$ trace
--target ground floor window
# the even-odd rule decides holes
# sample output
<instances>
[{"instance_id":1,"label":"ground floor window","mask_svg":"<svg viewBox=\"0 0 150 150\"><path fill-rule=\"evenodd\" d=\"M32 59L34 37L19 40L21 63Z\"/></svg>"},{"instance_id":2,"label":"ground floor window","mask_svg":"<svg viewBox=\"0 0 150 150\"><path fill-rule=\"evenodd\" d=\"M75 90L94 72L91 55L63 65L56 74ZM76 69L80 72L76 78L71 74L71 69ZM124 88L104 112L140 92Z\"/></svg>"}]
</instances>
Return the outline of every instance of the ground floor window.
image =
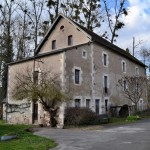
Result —
<instances>
[{"instance_id":1,"label":"ground floor window","mask_svg":"<svg viewBox=\"0 0 150 150\"><path fill-rule=\"evenodd\" d=\"M86 108L90 108L90 99L86 99Z\"/></svg>"},{"instance_id":2,"label":"ground floor window","mask_svg":"<svg viewBox=\"0 0 150 150\"><path fill-rule=\"evenodd\" d=\"M79 99L75 99L75 107L80 107L81 104L81 100Z\"/></svg>"},{"instance_id":3,"label":"ground floor window","mask_svg":"<svg viewBox=\"0 0 150 150\"><path fill-rule=\"evenodd\" d=\"M99 108L100 110L99 104L100 106L100 101L101 100L97 99L95 101L95 111L98 116L99 112Z\"/></svg>"},{"instance_id":4,"label":"ground floor window","mask_svg":"<svg viewBox=\"0 0 150 150\"><path fill-rule=\"evenodd\" d=\"M108 99L105 99L105 110L107 113L108 109Z\"/></svg>"}]
</instances>

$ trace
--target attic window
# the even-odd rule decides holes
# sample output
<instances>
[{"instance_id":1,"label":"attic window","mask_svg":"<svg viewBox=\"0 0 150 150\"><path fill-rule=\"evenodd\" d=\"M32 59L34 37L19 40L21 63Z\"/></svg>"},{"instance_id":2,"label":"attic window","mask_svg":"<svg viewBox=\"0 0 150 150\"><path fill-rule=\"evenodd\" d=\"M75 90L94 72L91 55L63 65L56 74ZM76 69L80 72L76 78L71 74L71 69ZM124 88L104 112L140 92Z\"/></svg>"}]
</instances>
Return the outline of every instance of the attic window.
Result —
<instances>
[{"instance_id":1,"label":"attic window","mask_svg":"<svg viewBox=\"0 0 150 150\"><path fill-rule=\"evenodd\" d=\"M70 35L68 37L68 46L72 46L73 44L73 37L74 36Z\"/></svg>"},{"instance_id":2,"label":"attic window","mask_svg":"<svg viewBox=\"0 0 150 150\"><path fill-rule=\"evenodd\" d=\"M64 28L63 24L60 28L60 30L63 30Z\"/></svg>"},{"instance_id":3,"label":"attic window","mask_svg":"<svg viewBox=\"0 0 150 150\"><path fill-rule=\"evenodd\" d=\"M52 49L56 49L56 40L53 40L52 43Z\"/></svg>"}]
</instances>

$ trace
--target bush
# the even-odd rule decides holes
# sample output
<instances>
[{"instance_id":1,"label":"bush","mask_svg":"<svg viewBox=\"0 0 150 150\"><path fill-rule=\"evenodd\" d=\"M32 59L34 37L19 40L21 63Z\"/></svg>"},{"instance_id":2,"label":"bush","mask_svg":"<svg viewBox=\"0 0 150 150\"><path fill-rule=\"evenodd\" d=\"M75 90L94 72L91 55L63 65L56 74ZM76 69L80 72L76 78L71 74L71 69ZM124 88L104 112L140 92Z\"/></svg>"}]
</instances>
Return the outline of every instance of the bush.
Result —
<instances>
[{"instance_id":1,"label":"bush","mask_svg":"<svg viewBox=\"0 0 150 150\"><path fill-rule=\"evenodd\" d=\"M66 107L65 116L65 125L71 125L75 126L84 125L94 125L99 123L99 119L96 114L96 113L89 109L84 107L80 108L82 107L79 108L75 107L77 108L73 107L68 107L67 109Z\"/></svg>"},{"instance_id":2,"label":"bush","mask_svg":"<svg viewBox=\"0 0 150 150\"><path fill-rule=\"evenodd\" d=\"M129 121L135 121L141 119L139 116L128 116L127 119Z\"/></svg>"},{"instance_id":3,"label":"bush","mask_svg":"<svg viewBox=\"0 0 150 150\"><path fill-rule=\"evenodd\" d=\"M148 109L146 110L137 112L136 114L142 117L150 116L150 109Z\"/></svg>"}]
</instances>

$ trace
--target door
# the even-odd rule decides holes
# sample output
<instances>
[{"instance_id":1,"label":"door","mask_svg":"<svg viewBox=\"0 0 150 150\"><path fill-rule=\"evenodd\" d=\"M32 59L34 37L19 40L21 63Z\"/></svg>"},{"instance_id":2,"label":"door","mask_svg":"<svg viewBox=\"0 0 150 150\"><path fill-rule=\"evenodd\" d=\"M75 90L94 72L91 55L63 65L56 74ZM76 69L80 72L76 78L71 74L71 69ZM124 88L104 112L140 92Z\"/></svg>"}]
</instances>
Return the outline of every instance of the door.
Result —
<instances>
[{"instance_id":1,"label":"door","mask_svg":"<svg viewBox=\"0 0 150 150\"><path fill-rule=\"evenodd\" d=\"M97 99L95 101L95 111L97 115L99 115L99 111L100 107L99 108L100 101L101 100Z\"/></svg>"},{"instance_id":2,"label":"door","mask_svg":"<svg viewBox=\"0 0 150 150\"><path fill-rule=\"evenodd\" d=\"M37 103L33 103L33 123L37 122L38 118L38 104Z\"/></svg>"}]
</instances>

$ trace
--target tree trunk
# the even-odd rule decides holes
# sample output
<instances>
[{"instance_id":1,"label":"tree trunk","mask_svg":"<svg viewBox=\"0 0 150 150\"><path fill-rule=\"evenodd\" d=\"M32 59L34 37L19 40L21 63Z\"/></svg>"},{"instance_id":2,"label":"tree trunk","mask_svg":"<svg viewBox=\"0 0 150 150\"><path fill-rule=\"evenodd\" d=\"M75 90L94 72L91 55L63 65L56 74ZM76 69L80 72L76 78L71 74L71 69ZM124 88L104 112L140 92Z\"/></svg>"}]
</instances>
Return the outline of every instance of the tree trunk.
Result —
<instances>
[{"instance_id":1,"label":"tree trunk","mask_svg":"<svg viewBox=\"0 0 150 150\"><path fill-rule=\"evenodd\" d=\"M50 123L51 127L56 127L56 126L58 123L57 118L58 116L57 115L59 108L58 106L56 109L52 109L49 111L50 117Z\"/></svg>"},{"instance_id":2,"label":"tree trunk","mask_svg":"<svg viewBox=\"0 0 150 150\"><path fill-rule=\"evenodd\" d=\"M57 123L56 117L54 111L50 111L50 123L51 127L56 127Z\"/></svg>"},{"instance_id":3,"label":"tree trunk","mask_svg":"<svg viewBox=\"0 0 150 150\"><path fill-rule=\"evenodd\" d=\"M137 107L137 103L135 103L135 112L133 113L137 114L138 108Z\"/></svg>"}]
</instances>

